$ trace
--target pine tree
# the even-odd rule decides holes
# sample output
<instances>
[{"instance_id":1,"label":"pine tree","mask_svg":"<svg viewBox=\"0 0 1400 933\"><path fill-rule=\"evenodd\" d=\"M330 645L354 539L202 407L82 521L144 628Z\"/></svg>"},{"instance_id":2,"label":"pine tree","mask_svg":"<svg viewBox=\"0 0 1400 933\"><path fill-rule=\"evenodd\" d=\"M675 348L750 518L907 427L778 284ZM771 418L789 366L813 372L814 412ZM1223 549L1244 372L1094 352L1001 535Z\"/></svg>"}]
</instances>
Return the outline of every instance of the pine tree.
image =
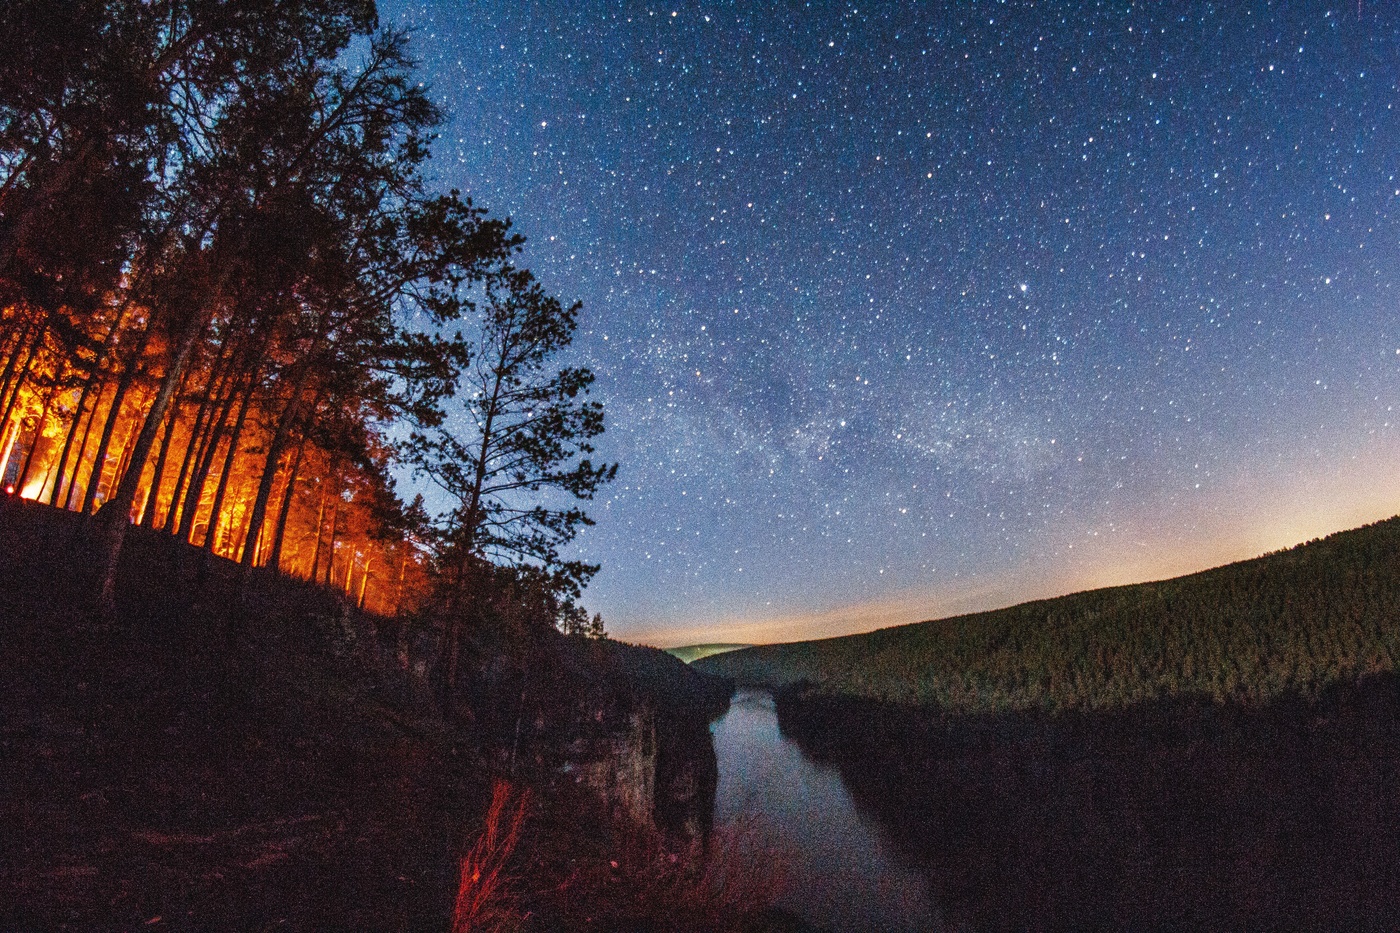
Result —
<instances>
[{"instance_id":1,"label":"pine tree","mask_svg":"<svg viewBox=\"0 0 1400 933\"><path fill-rule=\"evenodd\" d=\"M529 272L511 268L487 277L481 290L474 356L458 388L463 408L441 424L415 430L403 451L419 475L428 477L454 500L455 506L440 519L435 542L442 583L448 595L448 612L440 666L448 693L455 679L464 604L481 584L483 565L493 561L535 568L566 601L576 596L598 567L564 557L561 549L591 520L577 502L590 500L601 486L615 477L617 466L591 461L594 440L604 429L602 405L587 398L594 376L587 368L557 365L556 358L569 347L577 326L579 304L565 306L545 292Z\"/></svg>"}]
</instances>

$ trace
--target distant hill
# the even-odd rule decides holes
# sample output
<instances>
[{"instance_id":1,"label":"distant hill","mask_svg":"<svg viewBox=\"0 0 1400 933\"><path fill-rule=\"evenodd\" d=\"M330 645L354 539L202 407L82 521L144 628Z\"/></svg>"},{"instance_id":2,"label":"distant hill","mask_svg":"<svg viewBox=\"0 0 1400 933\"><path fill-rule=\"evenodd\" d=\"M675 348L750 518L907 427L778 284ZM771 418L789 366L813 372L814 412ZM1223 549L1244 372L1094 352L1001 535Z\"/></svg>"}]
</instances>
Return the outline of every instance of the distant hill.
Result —
<instances>
[{"instance_id":1,"label":"distant hill","mask_svg":"<svg viewBox=\"0 0 1400 933\"><path fill-rule=\"evenodd\" d=\"M821 691L964 712L1119 708L1162 696L1195 696L1258 702L1289 692L1312 693L1327 684L1395 668L1400 656L1400 518L1395 518L1265 556L1166 581L1101 589L985 612L885 629L866 634L745 649L705 658L695 668L746 683L778 687L807 680Z\"/></svg>"},{"instance_id":2,"label":"distant hill","mask_svg":"<svg viewBox=\"0 0 1400 933\"><path fill-rule=\"evenodd\" d=\"M688 664L700 659L718 654L725 653L750 647L745 644L713 643L663 649L668 653Z\"/></svg>"}]
</instances>

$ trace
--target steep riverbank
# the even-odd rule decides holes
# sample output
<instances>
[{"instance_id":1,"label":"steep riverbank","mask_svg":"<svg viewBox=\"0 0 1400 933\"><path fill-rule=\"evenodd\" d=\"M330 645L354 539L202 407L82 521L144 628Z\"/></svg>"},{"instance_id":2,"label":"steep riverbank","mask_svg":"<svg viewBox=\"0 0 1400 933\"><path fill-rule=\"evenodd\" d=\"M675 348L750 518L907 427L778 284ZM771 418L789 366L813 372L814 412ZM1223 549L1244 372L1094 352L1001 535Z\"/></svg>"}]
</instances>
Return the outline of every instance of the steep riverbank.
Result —
<instances>
[{"instance_id":1,"label":"steep riverbank","mask_svg":"<svg viewBox=\"0 0 1400 933\"><path fill-rule=\"evenodd\" d=\"M492 779L502 776L534 791L519 848L507 866L515 914L539 925L547 917L583 929L686 929L691 921L655 902L656 892L685 878L656 879L655 866L618 858L624 850L662 860L691 852L689 840L706 826L712 806L716 765L705 722L725 709L729 687L705 680L662 652L541 632L507 641L483 632L466 646L455 716L444 718L427 681L434 633L358 612L336 593L260 573L244 579L233 565L160 535L133 528L119 576L119 622L109 630L92 626L79 597L84 558L80 517L8 498L0 504L0 721L0 923L6 929L103 930L130 928L448 930L458 857L478 833ZM712 912L703 919L717 929L737 929L743 917ZM621 861L636 869L632 877L611 867Z\"/></svg>"},{"instance_id":2,"label":"steep riverbank","mask_svg":"<svg viewBox=\"0 0 1400 933\"><path fill-rule=\"evenodd\" d=\"M965 717L798 688L780 693L777 706L782 730L813 758L836 768L862 811L874 816L905 857L921 867L935 905L950 928L970 930L1377 930L1400 926L1400 683L1390 674L1331 688L1316 698L1286 698L1258 707L1167 701L1122 712Z\"/></svg>"}]
</instances>

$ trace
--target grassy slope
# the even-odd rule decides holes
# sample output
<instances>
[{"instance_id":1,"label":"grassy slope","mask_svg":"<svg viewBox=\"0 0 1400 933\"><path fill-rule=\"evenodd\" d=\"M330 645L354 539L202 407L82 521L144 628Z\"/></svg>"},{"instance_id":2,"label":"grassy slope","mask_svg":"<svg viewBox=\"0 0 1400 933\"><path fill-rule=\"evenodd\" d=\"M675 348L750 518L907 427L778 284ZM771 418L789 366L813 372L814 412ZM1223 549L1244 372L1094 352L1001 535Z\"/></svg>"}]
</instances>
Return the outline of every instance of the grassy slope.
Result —
<instances>
[{"instance_id":1,"label":"grassy slope","mask_svg":"<svg viewBox=\"0 0 1400 933\"><path fill-rule=\"evenodd\" d=\"M779 686L806 680L826 691L963 712L996 712L1021 709L1120 708L1155 697L1196 695L1257 701L1292 692L1310 693L1327 684L1396 667L1400 649L1400 518L1341 533L1278 553L1163 582L1106 588L994 611L886 629L861 635L755 648L713 656L696 663L696 668L747 683Z\"/></svg>"},{"instance_id":2,"label":"grassy slope","mask_svg":"<svg viewBox=\"0 0 1400 933\"><path fill-rule=\"evenodd\" d=\"M703 644L664 649L669 654L688 664L700 659L713 655L746 648L752 646L744 644L719 643Z\"/></svg>"}]
</instances>

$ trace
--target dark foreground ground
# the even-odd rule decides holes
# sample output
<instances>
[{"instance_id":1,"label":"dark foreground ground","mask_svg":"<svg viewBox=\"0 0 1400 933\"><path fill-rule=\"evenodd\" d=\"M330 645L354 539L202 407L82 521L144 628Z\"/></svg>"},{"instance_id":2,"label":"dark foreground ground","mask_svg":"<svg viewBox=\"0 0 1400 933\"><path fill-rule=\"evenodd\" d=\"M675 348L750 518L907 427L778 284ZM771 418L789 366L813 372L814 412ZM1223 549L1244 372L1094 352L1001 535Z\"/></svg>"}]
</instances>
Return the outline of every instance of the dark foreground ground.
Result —
<instances>
[{"instance_id":1,"label":"dark foreground ground","mask_svg":"<svg viewBox=\"0 0 1400 933\"><path fill-rule=\"evenodd\" d=\"M502 930L796 929L754 905L699 895L686 859L696 854L669 835L619 827L615 811L587 789L557 779L555 750L608 740L607 724L646 702L663 736L707 736L705 718L723 709L728 687L706 684L658 652L544 637L526 663L477 644L459 719L446 723L419 678L397 665L398 623L360 615L330 592L265 575L241 581L235 568L156 534L133 532L120 570L118 624L108 631L92 625L77 596L86 568L79 517L12 500L0 501L0 930L448 931L459 858L479 834L493 776L512 773L533 791L521 843L507 864ZM679 745L668 738L658 777L681 788L658 821L691 819L706 806L705 783L714 763L708 744ZM504 717L499 696L518 667L540 680L537 699ZM509 756L501 743L502 722L516 730ZM600 735L582 736L579 721L592 723Z\"/></svg>"},{"instance_id":2,"label":"dark foreground ground","mask_svg":"<svg viewBox=\"0 0 1400 933\"><path fill-rule=\"evenodd\" d=\"M229 929L443 929L452 893L452 853L485 794L481 768L407 724L409 717L377 696L350 659L316 643L315 626L334 622L337 603L312 590L294 587L261 605L257 633L234 631L228 609L237 602L227 567L202 568L200 558L151 535L134 539L122 568L119 624L109 632L90 625L69 584L85 572L76 517L10 501L0 525L0 758L0 928L18 930Z\"/></svg>"}]
</instances>

